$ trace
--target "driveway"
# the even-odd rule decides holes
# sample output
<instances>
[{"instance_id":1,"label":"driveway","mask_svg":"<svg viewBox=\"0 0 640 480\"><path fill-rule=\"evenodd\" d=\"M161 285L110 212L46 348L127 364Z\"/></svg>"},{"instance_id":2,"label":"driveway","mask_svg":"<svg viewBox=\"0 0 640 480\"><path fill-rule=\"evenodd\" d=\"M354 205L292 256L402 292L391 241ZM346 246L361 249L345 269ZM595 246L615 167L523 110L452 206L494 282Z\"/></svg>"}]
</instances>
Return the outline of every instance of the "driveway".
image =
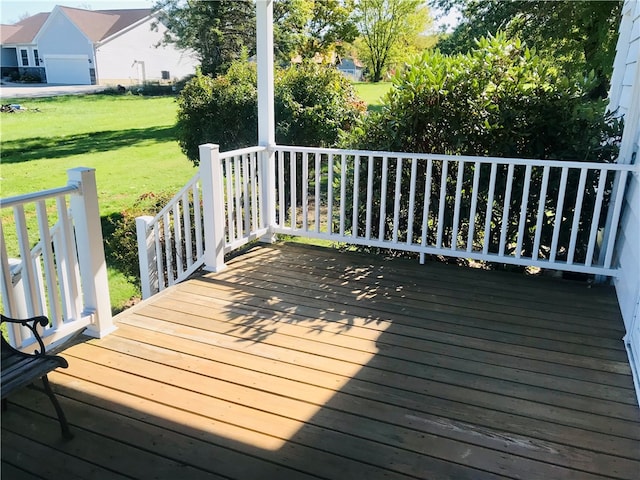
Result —
<instances>
[{"instance_id":1,"label":"driveway","mask_svg":"<svg viewBox=\"0 0 640 480\"><path fill-rule=\"evenodd\" d=\"M63 95L73 95L93 93L105 90L109 87L96 85L66 85L44 84L23 84L3 82L0 86L0 99L28 98L47 97Z\"/></svg>"}]
</instances>

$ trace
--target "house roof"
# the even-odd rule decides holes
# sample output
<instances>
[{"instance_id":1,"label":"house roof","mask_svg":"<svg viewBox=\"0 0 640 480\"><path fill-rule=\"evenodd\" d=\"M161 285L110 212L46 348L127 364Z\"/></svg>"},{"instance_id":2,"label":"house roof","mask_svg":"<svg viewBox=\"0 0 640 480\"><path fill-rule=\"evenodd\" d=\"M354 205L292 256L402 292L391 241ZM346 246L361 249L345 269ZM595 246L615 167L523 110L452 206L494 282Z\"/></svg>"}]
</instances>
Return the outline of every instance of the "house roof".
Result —
<instances>
[{"instance_id":1,"label":"house roof","mask_svg":"<svg viewBox=\"0 0 640 480\"><path fill-rule=\"evenodd\" d=\"M151 15L153 9L87 10L63 6L59 6L66 16L93 42L99 42ZM12 25L1 25L0 32L0 43L7 44L31 43L51 13L46 12L34 15Z\"/></svg>"},{"instance_id":2,"label":"house roof","mask_svg":"<svg viewBox=\"0 0 640 480\"><path fill-rule=\"evenodd\" d=\"M26 18L12 25L0 25L0 43L5 44L25 44L32 43L36 35L48 17L50 13L43 12Z\"/></svg>"},{"instance_id":3,"label":"house roof","mask_svg":"<svg viewBox=\"0 0 640 480\"><path fill-rule=\"evenodd\" d=\"M96 42L103 40L151 15L153 9L130 9L108 10L97 10L93 11L67 7L60 7L61 9L91 41Z\"/></svg>"}]
</instances>

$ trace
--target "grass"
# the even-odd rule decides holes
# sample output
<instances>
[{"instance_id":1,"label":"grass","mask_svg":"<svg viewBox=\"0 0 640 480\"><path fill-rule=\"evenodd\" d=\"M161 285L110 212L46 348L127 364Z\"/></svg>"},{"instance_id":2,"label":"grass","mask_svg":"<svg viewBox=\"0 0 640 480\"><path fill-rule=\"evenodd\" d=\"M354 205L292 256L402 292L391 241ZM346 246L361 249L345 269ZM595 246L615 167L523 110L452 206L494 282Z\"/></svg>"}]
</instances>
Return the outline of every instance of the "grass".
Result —
<instances>
[{"instance_id":1,"label":"grass","mask_svg":"<svg viewBox=\"0 0 640 480\"><path fill-rule=\"evenodd\" d=\"M354 86L358 95L367 105L369 110L373 110L374 111L379 110L382 104L382 97L390 90L392 83L390 82L367 83L363 82L356 82Z\"/></svg>"},{"instance_id":2,"label":"grass","mask_svg":"<svg viewBox=\"0 0 640 480\"><path fill-rule=\"evenodd\" d=\"M141 194L149 192L178 191L196 171L181 151L175 139L175 127L176 105L172 97L144 97L127 95L119 96L97 94L84 96L68 96L38 99L3 100L3 103L18 103L27 108L23 113L3 114L0 129L2 137L2 162L0 166L0 184L2 198L61 186L67 183L66 170L79 166L95 168L101 217L105 218L115 214L132 205ZM112 308L117 312L133 297L139 295L138 288L125 276L113 268L108 268ZM12 211L2 211L2 226L13 223Z\"/></svg>"}]
</instances>

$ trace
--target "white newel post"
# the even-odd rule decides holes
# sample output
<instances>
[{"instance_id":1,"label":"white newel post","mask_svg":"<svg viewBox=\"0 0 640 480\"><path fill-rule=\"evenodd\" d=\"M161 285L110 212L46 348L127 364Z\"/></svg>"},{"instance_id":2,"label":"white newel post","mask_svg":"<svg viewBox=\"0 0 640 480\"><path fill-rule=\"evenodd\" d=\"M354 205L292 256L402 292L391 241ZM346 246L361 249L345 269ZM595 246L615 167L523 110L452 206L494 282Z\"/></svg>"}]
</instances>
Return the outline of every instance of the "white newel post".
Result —
<instances>
[{"instance_id":1,"label":"white newel post","mask_svg":"<svg viewBox=\"0 0 640 480\"><path fill-rule=\"evenodd\" d=\"M223 180L219 158L219 146L215 144L204 144L199 146L200 171L201 175L205 242L204 261L205 269L214 272L219 272L226 268L224 261L225 233L225 221L224 217L225 211Z\"/></svg>"},{"instance_id":2,"label":"white newel post","mask_svg":"<svg viewBox=\"0 0 640 480\"><path fill-rule=\"evenodd\" d=\"M75 230L82 291L83 295L84 315L93 315L92 323L85 332L88 335L100 338L110 333L116 329L112 320L107 271L106 265L98 204L95 169L80 167L68 170L68 177L69 183L79 185L79 194L71 195L70 204Z\"/></svg>"},{"instance_id":3,"label":"white newel post","mask_svg":"<svg viewBox=\"0 0 640 480\"><path fill-rule=\"evenodd\" d=\"M157 261L157 253L155 250L155 240L152 232L149 228L154 218L150 216L142 216L136 218L136 227L138 251L142 298L146 299L159 291Z\"/></svg>"},{"instance_id":4,"label":"white newel post","mask_svg":"<svg viewBox=\"0 0 640 480\"><path fill-rule=\"evenodd\" d=\"M262 222L269 230L275 223L275 165L273 148L275 147L274 78L273 19L273 0L256 0L256 35L258 91L258 142L260 146L264 146L268 149L261 153L261 170L262 174L261 197ZM274 241L274 236L271 232L262 237L261 241L270 243Z\"/></svg>"}]
</instances>

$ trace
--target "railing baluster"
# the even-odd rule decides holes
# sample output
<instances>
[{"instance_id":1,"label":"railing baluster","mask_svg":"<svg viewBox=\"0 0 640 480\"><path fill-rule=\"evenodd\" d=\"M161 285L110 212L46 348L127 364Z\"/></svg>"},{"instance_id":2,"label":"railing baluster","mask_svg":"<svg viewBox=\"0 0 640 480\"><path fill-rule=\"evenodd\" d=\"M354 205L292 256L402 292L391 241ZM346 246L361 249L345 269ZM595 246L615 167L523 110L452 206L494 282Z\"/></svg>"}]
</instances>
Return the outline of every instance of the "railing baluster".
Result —
<instances>
[{"instance_id":1,"label":"railing baluster","mask_svg":"<svg viewBox=\"0 0 640 480\"><path fill-rule=\"evenodd\" d=\"M462 190L462 186L464 173L464 169L465 163L461 159L458 163L458 168L456 182L456 189L454 207L454 214L452 234L451 243L451 250L457 250L458 242L458 232L459 228Z\"/></svg>"},{"instance_id":2,"label":"railing baluster","mask_svg":"<svg viewBox=\"0 0 640 480\"><path fill-rule=\"evenodd\" d=\"M297 152L290 152L290 189L291 227L293 230L297 229Z\"/></svg>"},{"instance_id":3,"label":"railing baluster","mask_svg":"<svg viewBox=\"0 0 640 480\"><path fill-rule=\"evenodd\" d=\"M378 238L381 242L384 240L386 231L386 204L387 194L388 172L388 157L384 156L382 160L381 185L380 213L379 224L379 231Z\"/></svg>"},{"instance_id":4,"label":"railing baluster","mask_svg":"<svg viewBox=\"0 0 640 480\"><path fill-rule=\"evenodd\" d=\"M159 223L155 221L153 228L154 234L154 238L156 253L156 257L158 277L158 282L159 290L166 288L166 284L164 274L164 270L162 250L160 238L160 232Z\"/></svg>"},{"instance_id":5,"label":"railing baluster","mask_svg":"<svg viewBox=\"0 0 640 480\"><path fill-rule=\"evenodd\" d=\"M588 170L584 167L580 172L578 188L577 192L573 219L567 260L567 264L569 265L573 264L580 220L582 209L582 203L584 195L587 174Z\"/></svg>"},{"instance_id":6,"label":"railing baluster","mask_svg":"<svg viewBox=\"0 0 640 480\"><path fill-rule=\"evenodd\" d=\"M563 215L564 201L566 190L568 175L568 167L563 167L561 171L560 187L557 199L554 221L554 224L552 238L552 243L550 249L549 260L551 263L555 262L559 238L559 234L563 221Z\"/></svg>"},{"instance_id":7,"label":"railing baluster","mask_svg":"<svg viewBox=\"0 0 640 480\"><path fill-rule=\"evenodd\" d=\"M585 262L585 266L591 266L593 262L593 257L597 236L600 215L604 196L604 192L606 184L607 175L607 171L601 168L597 191L597 193L591 223L591 227L589 236L587 252Z\"/></svg>"},{"instance_id":8,"label":"railing baluster","mask_svg":"<svg viewBox=\"0 0 640 480\"><path fill-rule=\"evenodd\" d=\"M493 207L496 181L497 167L497 163L492 163L491 166L489 184L489 190L487 200L485 221L483 237L483 255L487 255L489 250L491 234L491 226L493 214Z\"/></svg>"},{"instance_id":9,"label":"railing baluster","mask_svg":"<svg viewBox=\"0 0 640 480\"><path fill-rule=\"evenodd\" d=\"M409 206L408 219L407 238L406 242L408 246L413 243L413 227L416 190L417 186L416 184L417 170L417 164L418 160L412 157L411 162L410 192L409 195Z\"/></svg>"},{"instance_id":10,"label":"railing baluster","mask_svg":"<svg viewBox=\"0 0 640 480\"><path fill-rule=\"evenodd\" d=\"M430 210L431 188L432 166L433 162L431 158L427 158L427 167L425 177L424 199L423 204L423 215L421 237L421 246L425 247L427 245L428 227ZM419 261L422 265L425 260L425 256L424 252L421 252Z\"/></svg>"},{"instance_id":11,"label":"railing baluster","mask_svg":"<svg viewBox=\"0 0 640 480\"><path fill-rule=\"evenodd\" d=\"M320 215L321 193L321 161L320 154L316 152L315 157L315 194L314 205L315 209L314 216L315 218L314 229L316 232L320 232Z\"/></svg>"},{"instance_id":12,"label":"railing baluster","mask_svg":"<svg viewBox=\"0 0 640 480\"><path fill-rule=\"evenodd\" d=\"M333 199L334 193L333 189L334 175L333 154L328 154L328 167L327 204L327 233L332 234L333 232Z\"/></svg>"},{"instance_id":13,"label":"railing baluster","mask_svg":"<svg viewBox=\"0 0 640 480\"><path fill-rule=\"evenodd\" d=\"M308 200L309 178L309 170L308 153L305 152L303 155L302 168L302 172L303 176L302 181L302 227L305 232L308 231Z\"/></svg>"},{"instance_id":14,"label":"railing baluster","mask_svg":"<svg viewBox=\"0 0 640 480\"><path fill-rule=\"evenodd\" d=\"M40 243L42 246L42 254L44 266L44 281L46 285L46 296L48 300L49 306L48 312L53 328L57 328L63 320L60 310L60 305L56 279L54 256L52 245L52 240L48 217L46 204L44 200L40 200L36 202L36 212L40 238Z\"/></svg>"},{"instance_id":15,"label":"railing baluster","mask_svg":"<svg viewBox=\"0 0 640 480\"><path fill-rule=\"evenodd\" d=\"M396 175L395 180L394 203L393 231L392 238L393 243L397 243L398 239L399 222L400 208L400 203L402 192L402 182L401 184L402 176L402 166L403 160L401 156L396 159Z\"/></svg>"},{"instance_id":16,"label":"railing baluster","mask_svg":"<svg viewBox=\"0 0 640 480\"><path fill-rule=\"evenodd\" d=\"M358 227L359 193L360 195L359 187L360 165L360 157L356 154L354 157L354 173L353 196L352 224L352 237L355 238L358 236Z\"/></svg>"},{"instance_id":17,"label":"railing baluster","mask_svg":"<svg viewBox=\"0 0 640 480\"><path fill-rule=\"evenodd\" d=\"M18 239L21 263L21 270L25 291L27 311L27 316L31 317L44 314L40 301L39 292L36 281L36 272L31 257L31 253L27 226L23 204L14 207L14 217Z\"/></svg>"},{"instance_id":18,"label":"railing baluster","mask_svg":"<svg viewBox=\"0 0 640 480\"><path fill-rule=\"evenodd\" d=\"M175 278L173 271L172 247L172 243L170 224L170 218L168 210L163 217L164 234L165 236L165 259L168 281L168 285L170 286L174 284Z\"/></svg>"},{"instance_id":19,"label":"railing baluster","mask_svg":"<svg viewBox=\"0 0 640 480\"><path fill-rule=\"evenodd\" d=\"M507 181L503 205L502 219L500 240L498 256L503 257L506 245L506 237L508 228L511 197L514 173L514 164L509 164L507 175Z\"/></svg>"},{"instance_id":20,"label":"railing baluster","mask_svg":"<svg viewBox=\"0 0 640 480\"><path fill-rule=\"evenodd\" d=\"M606 252L604 262L604 268L610 268L613 257L614 248L618 225L620 218L620 214L623 202L627 179L628 171L620 171L618 176L616 174L618 187L617 189L616 196L612 205L614 209L610 228L609 232L604 232L608 237Z\"/></svg>"},{"instance_id":21,"label":"railing baluster","mask_svg":"<svg viewBox=\"0 0 640 480\"><path fill-rule=\"evenodd\" d=\"M443 235L444 227L444 216L446 205L445 200L446 202L447 179L448 175L448 161L443 159L442 163L441 178L440 186L439 207L438 216L437 235L436 248L441 248L442 244Z\"/></svg>"},{"instance_id":22,"label":"railing baluster","mask_svg":"<svg viewBox=\"0 0 640 480\"><path fill-rule=\"evenodd\" d=\"M202 258L203 254L202 224L202 219L200 199L200 190L198 182L194 182L192 192L193 190L194 214L195 231L196 241L196 249L197 259Z\"/></svg>"},{"instance_id":23,"label":"railing baluster","mask_svg":"<svg viewBox=\"0 0 640 480\"><path fill-rule=\"evenodd\" d=\"M516 258L521 258L523 240L527 214L529 195L531 176L531 165L527 165L525 169L525 175L521 203L521 207L519 217L519 224L517 236L516 253Z\"/></svg>"},{"instance_id":24,"label":"railing baluster","mask_svg":"<svg viewBox=\"0 0 640 480\"><path fill-rule=\"evenodd\" d=\"M258 228L258 191L257 173L256 169L258 162L257 156L257 152L253 152L255 153L251 154L250 161L249 173L251 181L250 185L251 193L251 209L250 213L251 217L251 229L255 232Z\"/></svg>"},{"instance_id":25,"label":"railing baluster","mask_svg":"<svg viewBox=\"0 0 640 480\"><path fill-rule=\"evenodd\" d=\"M371 237L371 227L372 209L373 187L373 180L374 160L373 156L369 155L368 158L367 185L366 210L366 229L365 236L368 241Z\"/></svg>"},{"instance_id":26,"label":"railing baluster","mask_svg":"<svg viewBox=\"0 0 640 480\"><path fill-rule=\"evenodd\" d=\"M466 251L471 252L473 248L473 244L475 232L475 221L477 210L478 188L479 184L480 170L480 162L475 161L474 166L474 170L472 192L472 197L469 216L469 228L467 242L467 246Z\"/></svg>"},{"instance_id":27,"label":"railing baluster","mask_svg":"<svg viewBox=\"0 0 640 480\"><path fill-rule=\"evenodd\" d=\"M237 155L233 157L233 177L235 185L234 193L235 207L236 235L234 239L235 240L242 238L244 234L243 219L242 189L241 156Z\"/></svg>"},{"instance_id":28,"label":"railing baluster","mask_svg":"<svg viewBox=\"0 0 640 480\"><path fill-rule=\"evenodd\" d=\"M0 293L2 296L5 313L11 317L16 318L20 316L16 300L13 294L13 285L7 250L5 240L4 229L0 221L0 261L2 280L1 285L2 289ZM8 329L10 339L14 345L18 343L16 338L13 337L14 333L12 329Z\"/></svg>"},{"instance_id":29,"label":"railing baluster","mask_svg":"<svg viewBox=\"0 0 640 480\"><path fill-rule=\"evenodd\" d=\"M539 253L545 210L546 202L546 197L548 185L550 170L550 166L544 166L539 198L539 202L537 214L532 258L537 261Z\"/></svg>"},{"instance_id":30,"label":"railing baluster","mask_svg":"<svg viewBox=\"0 0 640 480\"><path fill-rule=\"evenodd\" d=\"M243 191L242 206L244 215L244 235L248 235L251 231L251 197L249 192L249 188L251 176L249 170L249 158L251 154L242 155L242 179Z\"/></svg>"},{"instance_id":31,"label":"railing baluster","mask_svg":"<svg viewBox=\"0 0 640 480\"><path fill-rule=\"evenodd\" d=\"M183 266L182 243L181 215L180 208L180 202L175 202L173 209L174 233L174 241L173 243L175 252L176 262L176 276L180 275L184 270Z\"/></svg>"},{"instance_id":32,"label":"railing baluster","mask_svg":"<svg viewBox=\"0 0 640 480\"><path fill-rule=\"evenodd\" d=\"M183 216L184 248L185 259L187 268L190 268L194 261L192 247L192 237L191 232L192 228L191 221L191 206L189 198L188 191L185 191L182 196L182 206L183 204L182 212Z\"/></svg>"},{"instance_id":33,"label":"railing baluster","mask_svg":"<svg viewBox=\"0 0 640 480\"><path fill-rule=\"evenodd\" d=\"M345 154L341 154L340 194L340 215L339 219L340 223L340 236L344 238L345 231L346 205L345 207L346 199L346 158Z\"/></svg>"},{"instance_id":34,"label":"railing baluster","mask_svg":"<svg viewBox=\"0 0 640 480\"><path fill-rule=\"evenodd\" d=\"M56 252L56 261L59 271L58 275L62 299L63 315L65 319L80 319L81 309L79 290L79 274L77 262L77 257L73 232L73 227L69 218L67 203L64 196L58 196L56 200L58 219L58 233L60 240L58 243L60 251Z\"/></svg>"},{"instance_id":35,"label":"railing baluster","mask_svg":"<svg viewBox=\"0 0 640 480\"><path fill-rule=\"evenodd\" d=\"M278 184L279 206L279 215L278 222L281 227L286 227L285 218L285 177L284 160L285 152L279 150L276 152L278 161Z\"/></svg>"},{"instance_id":36,"label":"railing baluster","mask_svg":"<svg viewBox=\"0 0 640 480\"><path fill-rule=\"evenodd\" d=\"M234 219L234 198L233 181L232 183L233 176L231 168L231 158L226 158L224 162L224 171L223 175L226 179L226 190L227 216L228 242L230 243L234 241L236 237ZM213 168L223 168L222 165L213 165Z\"/></svg>"}]
</instances>

